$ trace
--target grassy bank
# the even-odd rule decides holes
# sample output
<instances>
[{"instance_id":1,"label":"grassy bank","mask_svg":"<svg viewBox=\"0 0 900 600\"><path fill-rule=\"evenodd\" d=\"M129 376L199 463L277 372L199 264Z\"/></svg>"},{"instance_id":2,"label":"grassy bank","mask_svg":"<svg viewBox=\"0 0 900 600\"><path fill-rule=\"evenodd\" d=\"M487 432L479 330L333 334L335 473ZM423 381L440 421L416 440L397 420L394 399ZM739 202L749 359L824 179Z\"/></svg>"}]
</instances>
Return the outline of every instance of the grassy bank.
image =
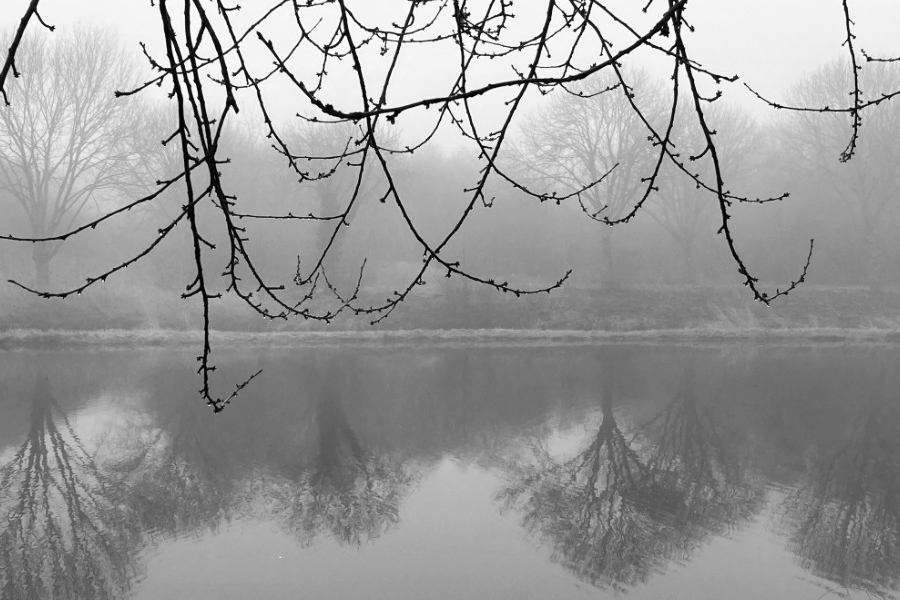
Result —
<instances>
[{"instance_id":1,"label":"grassy bank","mask_svg":"<svg viewBox=\"0 0 900 600\"><path fill-rule=\"evenodd\" d=\"M569 286L550 294L518 299L482 288L428 288L399 307L388 319L373 327L365 317L338 318L330 325L298 319L269 321L261 318L232 297L213 303L212 327L223 332L266 332L371 331L482 329L610 332L686 331L731 334L805 330L853 330L890 333L900 331L900 290L871 291L865 288L806 286L768 307L752 301L741 287L638 286L609 290ZM0 294L0 330L7 341L22 336L12 332L93 332L110 330L187 332L198 329L203 321L196 301L180 299L176 294L145 285L106 286L101 293L92 293L63 300L44 300L8 286Z\"/></svg>"}]
</instances>

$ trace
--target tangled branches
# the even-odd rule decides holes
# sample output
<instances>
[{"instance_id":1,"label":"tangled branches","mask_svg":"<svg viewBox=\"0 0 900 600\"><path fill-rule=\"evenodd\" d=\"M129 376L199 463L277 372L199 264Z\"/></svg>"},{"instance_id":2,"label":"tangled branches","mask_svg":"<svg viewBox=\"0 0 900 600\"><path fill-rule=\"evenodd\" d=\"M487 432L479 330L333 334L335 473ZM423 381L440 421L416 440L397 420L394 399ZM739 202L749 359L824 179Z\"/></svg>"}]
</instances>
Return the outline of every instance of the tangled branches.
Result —
<instances>
[{"instance_id":1,"label":"tangled branches","mask_svg":"<svg viewBox=\"0 0 900 600\"><path fill-rule=\"evenodd\" d=\"M542 10L515 15L512 0L417 0L389 3L354 3L349 0L274 0L263 8L242 9L223 0L157 0L157 40L141 47L154 73L147 81L116 94L131 97L158 86L167 92L176 120L162 142L177 147L180 173L159 177L158 189L80 227L49 237L23 239L32 243L59 240L91 230L138 205L151 202L176 182L185 189L182 208L141 252L72 289L53 293L19 284L42 297L64 297L80 293L142 259L178 228L189 229L194 273L182 296L198 299L203 311L203 348L198 358L202 397L218 413L256 374L239 384L230 396L217 396L211 389L210 315L215 300L225 294L235 295L264 319L300 318L328 323L342 313L368 316L373 324L384 319L420 285L431 268L520 297L560 288L570 273L533 290L490 276L454 257L449 245L476 211L491 205L488 182L503 179L540 200L574 198L597 185L609 172L580 183L580 189L537 191L503 166L500 156L513 130L514 119L534 94L572 95L586 101L585 90L623 96L628 109L644 126L646 143L653 156L630 209L613 216L594 206L590 216L610 226L630 221L658 187L656 179L667 161L711 194L718 207L718 229L743 281L757 300L767 304L804 282L812 253L812 243L799 275L784 288L766 291L744 261L730 223L734 203L784 199L749 199L729 193L722 171L723 158L707 116L708 107L737 76L718 74L693 59L686 0L651 1L632 15L593 0L546 0ZM223 132L241 110L259 115L268 141L303 187L342 173L353 174L335 213L303 215L248 211L222 180ZM365 263L360 266L354 285L342 287L327 276L326 259L355 215L356 207L371 198L393 205L422 253L417 272L384 299L362 299ZM474 147L481 164L460 211L437 237L426 233L410 211L411 199L399 186L393 156L411 153L436 139L438 131L449 129ZM291 282L270 282L250 248L249 220L319 220L332 231L314 258L298 262ZM622 63L640 51L653 52L671 62L670 110L660 122L645 111ZM273 107L286 87L296 95L297 118L344 131L342 142L323 152L299 148L276 118ZM843 0L848 51L853 59L852 107L815 109L846 112L853 121L853 134L841 160L852 157L864 109L893 95L866 102L862 96L848 0ZM4 101L16 70L15 55L28 24L35 19L45 24L38 11L39 0L31 0L16 30L0 75ZM704 144L694 156L680 156L675 120L679 102L685 100ZM413 59L419 56L452 56L455 63L434 92L429 86L411 86L408 81L423 75ZM411 114L431 116L415 142L397 143L396 123ZM209 223L198 215L211 207L225 242L216 254ZM587 85L597 77L608 83L602 91ZM491 122L485 125L483 106L490 106ZM209 264L224 255L220 272ZM711 86L717 90L711 97L702 92Z\"/></svg>"}]
</instances>

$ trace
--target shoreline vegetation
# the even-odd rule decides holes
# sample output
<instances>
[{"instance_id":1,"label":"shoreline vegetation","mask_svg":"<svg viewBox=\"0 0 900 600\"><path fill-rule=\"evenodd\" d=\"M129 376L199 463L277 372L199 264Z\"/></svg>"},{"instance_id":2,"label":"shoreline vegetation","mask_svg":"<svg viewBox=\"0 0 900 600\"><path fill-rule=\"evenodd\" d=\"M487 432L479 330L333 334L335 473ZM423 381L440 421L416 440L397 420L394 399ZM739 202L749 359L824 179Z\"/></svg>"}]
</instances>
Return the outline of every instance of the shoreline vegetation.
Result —
<instances>
[{"instance_id":1,"label":"shoreline vegetation","mask_svg":"<svg viewBox=\"0 0 900 600\"><path fill-rule=\"evenodd\" d=\"M553 330L404 330L309 332L211 332L211 341L218 348L251 348L256 347L279 348L349 345L360 347L393 347L416 346L442 347L567 346L617 344L715 345L727 343L747 343L803 345L854 344L875 344L900 345L900 331L873 329L827 329L734 330L651 330L627 332ZM202 343L202 331L148 330L110 330L91 331L57 330L14 330L0 333L0 350L35 349L44 350L80 347L117 348L187 347Z\"/></svg>"},{"instance_id":2,"label":"shoreline vegetation","mask_svg":"<svg viewBox=\"0 0 900 600\"><path fill-rule=\"evenodd\" d=\"M734 287L716 286L702 287L647 285L608 289L573 287L535 298L519 299L476 288L442 288L409 300L386 320L373 326L365 317L341 316L329 325L298 320L269 322L229 299L214 304L211 323L215 345L263 345L282 346L347 343L364 344L590 344L607 342L802 341L821 343L854 341L900 343L900 289L873 291L865 287L805 286L769 307L754 302ZM195 344L200 340L202 319L191 302L151 287L120 287L108 293L63 300L42 300L17 291L5 293L0 306L0 348L84 345L141 346Z\"/></svg>"}]
</instances>

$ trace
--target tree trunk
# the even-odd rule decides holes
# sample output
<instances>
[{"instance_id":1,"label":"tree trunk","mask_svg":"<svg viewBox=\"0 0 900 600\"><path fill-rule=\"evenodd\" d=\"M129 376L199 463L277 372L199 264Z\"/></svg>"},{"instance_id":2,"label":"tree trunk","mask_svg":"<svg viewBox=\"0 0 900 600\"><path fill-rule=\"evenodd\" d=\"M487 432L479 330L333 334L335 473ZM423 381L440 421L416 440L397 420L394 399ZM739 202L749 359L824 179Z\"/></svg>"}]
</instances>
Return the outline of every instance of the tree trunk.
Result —
<instances>
[{"instance_id":1,"label":"tree trunk","mask_svg":"<svg viewBox=\"0 0 900 600\"><path fill-rule=\"evenodd\" d=\"M884 254L882 246L875 231L871 228L865 233L864 252L866 282L871 292L878 292L883 291L884 287L885 268Z\"/></svg>"},{"instance_id":2,"label":"tree trunk","mask_svg":"<svg viewBox=\"0 0 900 600\"><path fill-rule=\"evenodd\" d=\"M616 289L620 286L615 269L613 249L613 227L602 227L600 232L601 250L600 263L601 261L601 271L600 275L601 287L605 289Z\"/></svg>"},{"instance_id":3,"label":"tree trunk","mask_svg":"<svg viewBox=\"0 0 900 600\"><path fill-rule=\"evenodd\" d=\"M33 244L33 250L32 254L34 266L35 278L35 286L38 288L46 288L49 283L49 268L52 255L49 250L44 244Z\"/></svg>"},{"instance_id":4,"label":"tree trunk","mask_svg":"<svg viewBox=\"0 0 900 600\"><path fill-rule=\"evenodd\" d=\"M682 253L684 271L683 274L686 282L692 285L698 284L699 279L699 275L696 264L694 253L694 245L691 239L680 244Z\"/></svg>"},{"instance_id":5,"label":"tree trunk","mask_svg":"<svg viewBox=\"0 0 900 600\"><path fill-rule=\"evenodd\" d=\"M323 261L325 272L331 283L340 287L355 284L357 273L352 273L344 256L346 232L342 227ZM332 220L319 221L316 231L316 241L317 245L316 252L320 253L324 250L331 238L338 221ZM338 210L339 202L333 193L323 192L320 204L320 215L332 215Z\"/></svg>"}]
</instances>

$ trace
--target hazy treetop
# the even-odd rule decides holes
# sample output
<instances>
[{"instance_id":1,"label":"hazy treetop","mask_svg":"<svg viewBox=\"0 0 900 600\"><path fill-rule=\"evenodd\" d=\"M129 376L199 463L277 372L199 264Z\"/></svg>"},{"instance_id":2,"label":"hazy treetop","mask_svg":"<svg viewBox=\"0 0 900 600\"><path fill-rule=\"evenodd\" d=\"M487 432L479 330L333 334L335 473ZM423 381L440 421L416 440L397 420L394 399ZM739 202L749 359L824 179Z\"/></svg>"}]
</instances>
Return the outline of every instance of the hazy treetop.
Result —
<instances>
[{"instance_id":1,"label":"hazy treetop","mask_svg":"<svg viewBox=\"0 0 900 600\"><path fill-rule=\"evenodd\" d=\"M792 280L765 287L743 256L743 243L729 224L736 203L771 203L787 198L787 192L766 199L734 195L724 177L723 157L706 111L723 92L759 95L758 105L784 108L782 92L765 87L781 70L762 60L763 78L747 67L736 49L775 51L779 64L795 64L790 49L816 47L818 60L841 52L852 63L845 104L794 108L799 111L838 113L853 124L841 161L854 157L864 114L887 97L872 96L859 73L867 51L878 52L879 37L866 31L885 14L860 11L853 0L843 0L824 10L819 2L801 15L786 14L782 6L752 6L754 14L716 13L687 0L650 1L644 6L618 1L549 0L539 6L506 0L465 2L458 0L373 3L344 0L317 0L304 3L276 0L244 8L221 1L152 2L155 14L128 3L127 19L117 18L124 3L109 5L104 13L70 15L49 1L16 5L20 19L0 76L0 91L8 73L18 76L14 59L21 35L84 19L121 26L127 39L137 39L151 69L145 84L119 90L118 95L166 96L173 109L174 131L163 143L174 141L180 149L182 173L157 185L168 186L183 177L186 201L182 210L142 252L68 290L53 293L16 282L21 287L45 298L77 295L143 258L181 222L190 227L196 273L183 297L197 297L203 308L202 395L219 411L229 401L210 395L210 301L232 293L265 319L303 318L330 322L340 313L371 316L373 325L385 318L436 270L519 297L553 291L568 279L571 269L555 281L529 288L507 280L505 273L482 273L476 260L464 265L449 244L473 213L494 204L488 181L506 181L540 202L578 197L601 181L595 173L573 190L537 192L503 171L500 152L532 102L552 92L591 101L577 90L582 83L607 75L613 83L603 91L620 97L645 131L628 137L646 144L654 158L640 179L633 210L624 215L601 216L598 220L610 226L627 223L657 190L661 166L670 163L715 198L723 250L754 299L765 304L788 293L805 280L814 244ZM220 165L228 161L220 136L240 113L265 124L260 129L303 184L316 180L300 165L301 161L347 159L356 172L356 183L338 215L248 214L222 177ZM354 216L354 206L367 201L361 183L371 169L384 175L379 201L396 206L409 233L421 249L421 268L386 298L359 300L365 265L363 260L355 288L337 290L325 274L325 258ZM407 209L414 200L398 186L393 157L427 145L441 128L452 131L478 158L478 168L464 185L465 204L436 238L426 237ZM270 282L258 267L244 219L333 221L333 233L317 258L298 260L290 291L283 281ZM307 121L346 122L355 132L338 156L305 156L290 147L284 130L285 113ZM641 94L655 98L667 94L642 90L629 74L644 63L654 71L658 62L661 81L669 73L668 117L657 120L641 106ZM676 151L685 133L673 128L683 90L705 147L685 161ZM227 240L223 271L211 272L207 263L217 247L206 238L212 226L197 219L201 204L214 207ZM29 238L1 236L7 240L46 243L64 240L155 198L153 193L67 233ZM307 305L321 283L334 299L331 308L318 312ZM384 125L412 132L397 148L382 134ZM711 167L709 178L699 176L699 160ZM130 30L138 21L152 29Z\"/></svg>"},{"instance_id":2,"label":"hazy treetop","mask_svg":"<svg viewBox=\"0 0 900 600\"><path fill-rule=\"evenodd\" d=\"M760 0L750 3L719 2L708 1L691 4L691 22L696 28L693 45L696 59L714 70L740 74L742 78L764 94L779 95L804 74L818 68L824 62L846 54L841 45L845 36L841 3L837 1L807 0ZM41 0L41 13L49 23L64 28L86 23L113 28L139 53L138 41L146 42L150 48L160 50L158 16L150 0L93 0L87 3L75 3L64 0ZM851 4L856 36L873 52L888 55L896 45L895 23L900 11L892 0L869 0ZM0 30L8 30L15 26L29 0L6 0L0 18ZM418 82L434 76L433 56L426 53L416 57L420 67ZM644 56L640 58L653 75L668 76L668 67L652 57ZM759 103L749 101L749 96L736 86L732 91L738 101L755 110L765 110ZM542 9L526 1L515 5L516 14ZM615 0L605 3L614 10L635 6L628 0ZM295 114L291 106L279 106L284 117ZM270 2L258 2L259 6L269 6ZM248 4L244 10L254 10L254 6ZM279 24L268 25L270 31Z\"/></svg>"}]
</instances>

